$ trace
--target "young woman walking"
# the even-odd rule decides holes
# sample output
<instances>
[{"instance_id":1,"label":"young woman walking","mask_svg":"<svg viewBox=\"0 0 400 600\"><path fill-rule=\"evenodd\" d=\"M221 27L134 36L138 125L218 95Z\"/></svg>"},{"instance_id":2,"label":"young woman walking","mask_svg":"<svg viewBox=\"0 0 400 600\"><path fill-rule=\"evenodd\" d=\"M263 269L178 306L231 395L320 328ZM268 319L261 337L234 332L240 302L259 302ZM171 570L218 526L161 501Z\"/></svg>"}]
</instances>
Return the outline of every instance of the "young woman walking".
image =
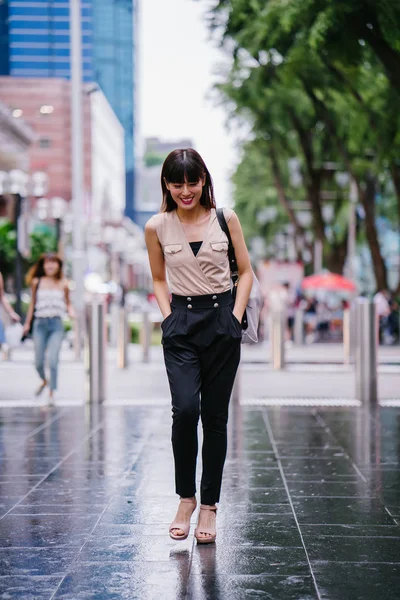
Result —
<instances>
[{"instance_id":1,"label":"young woman walking","mask_svg":"<svg viewBox=\"0 0 400 600\"><path fill-rule=\"evenodd\" d=\"M171 538L182 541L188 537L191 516L196 508L196 464L198 448L197 427L200 415L203 428L201 499L198 523L195 533L198 543L210 543L216 540L216 504L219 500L223 469L226 455L228 407L234 381L240 358L241 322L251 290L253 278L249 257L238 218L232 210L223 209L235 249L240 278L235 303L232 299L228 255L228 240L218 221L211 176L201 156L194 149L174 150L166 159L162 168L161 181L163 197L161 212L148 221L145 232L156 298L164 318L162 324L164 357L172 398L172 442L175 466L176 493L181 497L178 511L169 531Z\"/></svg>"},{"instance_id":2,"label":"young woman walking","mask_svg":"<svg viewBox=\"0 0 400 600\"><path fill-rule=\"evenodd\" d=\"M68 312L70 318L74 319L74 311L70 301L68 282L63 273L63 262L57 254L44 254L30 270L27 276L27 283L31 286L32 294L23 332L24 336L29 333L33 320L33 336L35 352L35 366L42 381L36 392L38 397L49 384L49 403L53 402L55 392L57 388L59 354L64 334L63 317ZM45 369L45 359L47 349L50 371L50 381L46 378Z\"/></svg>"}]
</instances>

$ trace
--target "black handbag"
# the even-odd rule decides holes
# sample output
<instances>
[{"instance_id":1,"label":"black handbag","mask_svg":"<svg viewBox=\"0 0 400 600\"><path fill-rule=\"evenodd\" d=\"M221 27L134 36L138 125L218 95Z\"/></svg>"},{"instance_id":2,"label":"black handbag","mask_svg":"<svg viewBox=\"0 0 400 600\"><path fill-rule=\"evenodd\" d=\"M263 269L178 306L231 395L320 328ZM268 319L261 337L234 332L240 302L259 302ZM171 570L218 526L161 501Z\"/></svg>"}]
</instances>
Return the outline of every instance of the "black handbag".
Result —
<instances>
[{"instance_id":1,"label":"black handbag","mask_svg":"<svg viewBox=\"0 0 400 600\"><path fill-rule=\"evenodd\" d=\"M242 343L246 343L253 344L258 342L258 331L261 313L264 301L260 284L256 276L253 271L253 282L252 287L245 312L242 319ZM232 243L230 232L222 209L216 209L217 217L221 228L228 238L228 257L231 271L232 289L232 295L235 300L239 276L234 247Z\"/></svg>"},{"instance_id":2,"label":"black handbag","mask_svg":"<svg viewBox=\"0 0 400 600\"><path fill-rule=\"evenodd\" d=\"M229 228L224 215L223 209L217 209L216 212L219 224L222 230L226 235L228 239L228 256L231 274L232 286L232 296L234 300L236 299L237 285L238 285L239 275L234 246L233 246ZM247 330L248 325L246 309L243 315L241 324L243 330Z\"/></svg>"}]
</instances>

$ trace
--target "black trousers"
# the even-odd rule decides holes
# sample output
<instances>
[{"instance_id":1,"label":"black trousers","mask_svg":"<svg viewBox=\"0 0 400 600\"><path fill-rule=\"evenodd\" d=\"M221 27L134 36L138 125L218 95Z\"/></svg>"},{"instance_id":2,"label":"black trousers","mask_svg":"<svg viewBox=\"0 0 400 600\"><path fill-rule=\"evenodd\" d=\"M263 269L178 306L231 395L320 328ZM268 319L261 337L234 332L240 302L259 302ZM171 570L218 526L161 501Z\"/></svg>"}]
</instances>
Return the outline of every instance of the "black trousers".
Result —
<instances>
[{"instance_id":1,"label":"black trousers","mask_svg":"<svg viewBox=\"0 0 400 600\"><path fill-rule=\"evenodd\" d=\"M173 423L172 428L172 442L175 465L176 492L182 497L193 497L196 492L196 465L198 449L197 428L200 415L203 428L203 444L202 451L203 471L201 481L201 503L211 505L219 501L222 477L227 447L227 426L229 402L240 358L241 325L232 313L233 303L230 291L221 294L187 297L173 295L171 304L172 312L163 322L163 351L172 398Z\"/></svg>"}]
</instances>

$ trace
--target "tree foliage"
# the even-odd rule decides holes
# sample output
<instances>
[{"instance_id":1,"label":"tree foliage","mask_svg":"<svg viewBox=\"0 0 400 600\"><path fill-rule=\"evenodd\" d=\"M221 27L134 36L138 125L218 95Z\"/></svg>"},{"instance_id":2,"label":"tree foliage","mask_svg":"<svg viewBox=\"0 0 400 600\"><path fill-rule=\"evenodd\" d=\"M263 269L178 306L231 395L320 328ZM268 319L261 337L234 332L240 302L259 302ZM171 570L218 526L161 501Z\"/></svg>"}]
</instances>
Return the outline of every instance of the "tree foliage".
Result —
<instances>
[{"instance_id":1,"label":"tree foliage","mask_svg":"<svg viewBox=\"0 0 400 600\"><path fill-rule=\"evenodd\" d=\"M46 253L57 252L57 242L55 232L49 229L43 229L45 230L35 231L30 235L30 249L31 251L28 263L28 266L30 266L37 262L42 254Z\"/></svg>"},{"instance_id":2,"label":"tree foliage","mask_svg":"<svg viewBox=\"0 0 400 600\"><path fill-rule=\"evenodd\" d=\"M166 157L166 156L153 152L147 152L144 156L144 163L147 168L149 168L155 166L162 165Z\"/></svg>"},{"instance_id":3,"label":"tree foliage","mask_svg":"<svg viewBox=\"0 0 400 600\"><path fill-rule=\"evenodd\" d=\"M349 186L343 186L342 172L346 172L357 193L363 220L358 233L369 245L377 287L387 287L388 277L376 223L376 194L388 193L392 200L385 216L394 223L400 223L400 113L398 109L400 94L400 5L386 0L335 0L218 0L210 14L210 26L217 32L232 57L232 69L222 75L217 87L234 117L251 123L253 141L243 147L242 161L234 178L238 210L245 219L252 213L256 215L261 205L270 203L273 196L298 236L304 236L304 229L297 217L296 202L307 202L311 210L313 236L324 244L325 265L340 273L345 263L348 232ZM264 191L251 194L252 208L245 208L242 189L246 188L245 172L249 164L262 164ZM289 161L294 158L300 163L296 186L288 171ZM334 219L328 222L327 206L333 211Z\"/></svg>"},{"instance_id":4,"label":"tree foliage","mask_svg":"<svg viewBox=\"0 0 400 600\"><path fill-rule=\"evenodd\" d=\"M13 273L16 251L15 253L16 235L15 228L8 220L1 220L0 225L0 270L3 275L4 279Z\"/></svg>"},{"instance_id":5,"label":"tree foliage","mask_svg":"<svg viewBox=\"0 0 400 600\"><path fill-rule=\"evenodd\" d=\"M0 221L0 269L5 279L14 275L16 255L16 232L15 225L6 219ZM30 255L28 259L23 259L23 269L25 273L40 257L44 253L55 252L57 247L56 237L52 229L47 227L34 231L30 236Z\"/></svg>"}]
</instances>

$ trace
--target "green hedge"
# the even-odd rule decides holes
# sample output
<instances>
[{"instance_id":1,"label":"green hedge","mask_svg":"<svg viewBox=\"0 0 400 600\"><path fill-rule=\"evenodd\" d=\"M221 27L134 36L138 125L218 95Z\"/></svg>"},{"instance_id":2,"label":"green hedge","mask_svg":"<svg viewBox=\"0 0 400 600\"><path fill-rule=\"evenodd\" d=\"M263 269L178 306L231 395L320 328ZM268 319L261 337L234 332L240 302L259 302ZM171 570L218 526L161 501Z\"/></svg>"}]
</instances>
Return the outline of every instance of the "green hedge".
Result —
<instances>
[{"instance_id":1,"label":"green hedge","mask_svg":"<svg viewBox=\"0 0 400 600\"><path fill-rule=\"evenodd\" d=\"M140 331L141 325L138 323L130 323L130 329L131 333L130 338L131 343L138 344L140 343ZM151 345L156 346L161 344L161 331L159 327L154 327L152 332Z\"/></svg>"}]
</instances>

